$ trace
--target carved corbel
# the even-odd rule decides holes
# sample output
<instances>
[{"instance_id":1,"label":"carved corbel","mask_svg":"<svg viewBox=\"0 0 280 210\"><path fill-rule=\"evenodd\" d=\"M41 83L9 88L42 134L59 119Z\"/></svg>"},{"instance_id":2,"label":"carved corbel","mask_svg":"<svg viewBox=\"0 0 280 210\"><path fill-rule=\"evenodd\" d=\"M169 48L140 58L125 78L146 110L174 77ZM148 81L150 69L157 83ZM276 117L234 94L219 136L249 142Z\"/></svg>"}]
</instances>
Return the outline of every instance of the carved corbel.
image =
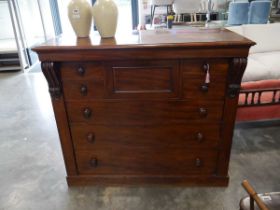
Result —
<instances>
[{"instance_id":1,"label":"carved corbel","mask_svg":"<svg viewBox=\"0 0 280 210\"><path fill-rule=\"evenodd\" d=\"M41 65L42 71L44 75L47 80L49 88L49 90L52 100L59 100L62 94L62 90L61 86L59 73L57 68L54 62L42 62Z\"/></svg>"},{"instance_id":2,"label":"carved corbel","mask_svg":"<svg viewBox=\"0 0 280 210\"><path fill-rule=\"evenodd\" d=\"M231 62L228 77L228 87L227 96L231 98L233 98L238 97L241 85L241 80L244 72L247 65L247 58L233 58Z\"/></svg>"}]
</instances>

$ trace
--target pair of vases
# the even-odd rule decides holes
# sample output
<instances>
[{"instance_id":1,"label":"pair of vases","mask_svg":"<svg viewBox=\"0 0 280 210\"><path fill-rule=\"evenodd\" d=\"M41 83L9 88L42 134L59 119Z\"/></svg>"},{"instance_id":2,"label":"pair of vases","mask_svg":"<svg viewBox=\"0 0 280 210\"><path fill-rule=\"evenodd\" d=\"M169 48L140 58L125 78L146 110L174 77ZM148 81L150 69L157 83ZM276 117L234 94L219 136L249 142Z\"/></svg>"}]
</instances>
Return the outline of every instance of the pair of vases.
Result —
<instances>
[{"instance_id":1,"label":"pair of vases","mask_svg":"<svg viewBox=\"0 0 280 210\"><path fill-rule=\"evenodd\" d=\"M81 38L84 37L88 37L90 33L92 20L93 19L96 27L99 33L102 38L107 38L114 37L116 32L118 15L118 10L116 5L113 0L97 0L92 8L87 0L72 0L68 6L68 17L75 33L77 37Z\"/></svg>"}]
</instances>

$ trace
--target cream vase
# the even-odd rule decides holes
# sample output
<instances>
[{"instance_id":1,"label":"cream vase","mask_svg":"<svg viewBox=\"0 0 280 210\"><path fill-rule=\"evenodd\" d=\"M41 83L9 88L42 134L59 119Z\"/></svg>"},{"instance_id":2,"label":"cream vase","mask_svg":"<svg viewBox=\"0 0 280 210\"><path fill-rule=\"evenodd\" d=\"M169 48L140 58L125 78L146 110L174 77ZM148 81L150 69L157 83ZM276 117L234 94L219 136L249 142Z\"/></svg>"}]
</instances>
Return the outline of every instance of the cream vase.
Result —
<instances>
[{"instance_id":1,"label":"cream vase","mask_svg":"<svg viewBox=\"0 0 280 210\"><path fill-rule=\"evenodd\" d=\"M77 37L88 37L90 33L91 26L92 20L92 15L91 6L87 0L73 0L69 3L68 8L68 17L72 26L73 29Z\"/></svg>"},{"instance_id":2,"label":"cream vase","mask_svg":"<svg viewBox=\"0 0 280 210\"><path fill-rule=\"evenodd\" d=\"M114 37L116 32L118 16L118 10L117 6L113 0L97 0L92 9L92 12L94 23L99 33L102 38L107 38Z\"/></svg>"}]
</instances>

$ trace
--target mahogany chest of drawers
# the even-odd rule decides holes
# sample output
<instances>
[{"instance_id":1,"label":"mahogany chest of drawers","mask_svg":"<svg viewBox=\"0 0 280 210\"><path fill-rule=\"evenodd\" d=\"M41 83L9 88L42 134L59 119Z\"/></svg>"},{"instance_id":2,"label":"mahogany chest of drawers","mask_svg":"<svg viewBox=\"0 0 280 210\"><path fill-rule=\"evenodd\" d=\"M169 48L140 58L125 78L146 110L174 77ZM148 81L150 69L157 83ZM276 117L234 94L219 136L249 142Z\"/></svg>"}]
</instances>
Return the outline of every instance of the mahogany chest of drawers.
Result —
<instances>
[{"instance_id":1,"label":"mahogany chest of drawers","mask_svg":"<svg viewBox=\"0 0 280 210\"><path fill-rule=\"evenodd\" d=\"M227 186L228 180L228 170L232 138L240 83L245 67L249 48L253 42L226 30L186 29L188 30L173 30L161 32L153 31L145 31L136 36L120 39L100 39L97 35L84 39L73 39L60 37L34 49L38 54L42 64L42 70L48 82L62 147L67 173L68 185L95 184L173 184Z\"/></svg>"}]
</instances>

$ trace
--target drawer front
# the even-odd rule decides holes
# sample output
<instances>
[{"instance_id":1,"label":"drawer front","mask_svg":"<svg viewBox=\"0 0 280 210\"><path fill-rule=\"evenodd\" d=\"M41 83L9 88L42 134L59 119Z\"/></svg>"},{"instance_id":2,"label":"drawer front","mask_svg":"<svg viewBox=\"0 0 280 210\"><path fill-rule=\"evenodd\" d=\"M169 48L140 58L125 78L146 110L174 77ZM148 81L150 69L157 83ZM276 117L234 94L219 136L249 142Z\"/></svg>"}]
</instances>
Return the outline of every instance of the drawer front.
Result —
<instances>
[{"instance_id":1,"label":"drawer front","mask_svg":"<svg viewBox=\"0 0 280 210\"><path fill-rule=\"evenodd\" d=\"M215 172L218 151L212 150L196 150L175 149L164 150L160 148L140 147L136 148L124 147L113 148L112 146L105 149L93 151L76 151L76 157L79 174L83 174L123 175L144 174L156 175L163 174L177 175L184 174L194 174L209 175Z\"/></svg>"},{"instance_id":2,"label":"drawer front","mask_svg":"<svg viewBox=\"0 0 280 210\"><path fill-rule=\"evenodd\" d=\"M190 124L168 125L138 126L99 126L101 125L92 126L84 124L76 125L71 125L71 132L75 150L82 150L91 149L92 151L101 149L104 147L116 147L120 146L141 147L145 146L152 147L176 147L189 148L196 147L202 148L217 147L218 141L220 138L220 128L219 124L211 123L213 124Z\"/></svg>"},{"instance_id":3,"label":"drawer front","mask_svg":"<svg viewBox=\"0 0 280 210\"><path fill-rule=\"evenodd\" d=\"M106 97L106 93L105 89L104 82L103 80L66 80L68 81L63 81L63 90L66 101L77 100L96 99L102 99Z\"/></svg>"},{"instance_id":4,"label":"drawer front","mask_svg":"<svg viewBox=\"0 0 280 210\"><path fill-rule=\"evenodd\" d=\"M62 81L69 80L83 80L104 81L104 74L105 68L102 62L63 62L60 67L61 71L61 75Z\"/></svg>"},{"instance_id":5,"label":"drawer front","mask_svg":"<svg viewBox=\"0 0 280 210\"><path fill-rule=\"evenodd\" d=\"M113 98L155 98L153 97L178 98L179 96L179 87L180 84L179 79L179 60L142 60L140 61L119 61L108 63L106 67L106 86L108 97Z\"/></svg>"},{"instance_id":6,"label":"drawer front","mask_svg":"<svg viewBox=\"0 0 280 210\"><path fill-rule=\"evenodd\" d=\"M218 121L222 118L223 104L222 102L200 103L196 101L192 103L185 101L159 101L155 102L135 101L113 101L109 102L91 102L87 103L83 102L72 102L67 103L68 115L71 123L80 122L84 122L93 124L114 125L141 125L160 124L189 123L190 120L199 122Z\"/></svg>"},{"instance_id":7,"label":"drawer front","mask_svg":"<svg viewBox=\"0 0 280 210\"><path fill-rule=\"evenodd\" d=\"M228 60L224 59L214 59L212 60L208 60L204 61L200 60L183 60L181 64L183 85L183 98L198 98L196 97L207 99L207 100L220 99L224 98L225 94L227 76L229 65Z\"/></svg>"}]
</instances>

